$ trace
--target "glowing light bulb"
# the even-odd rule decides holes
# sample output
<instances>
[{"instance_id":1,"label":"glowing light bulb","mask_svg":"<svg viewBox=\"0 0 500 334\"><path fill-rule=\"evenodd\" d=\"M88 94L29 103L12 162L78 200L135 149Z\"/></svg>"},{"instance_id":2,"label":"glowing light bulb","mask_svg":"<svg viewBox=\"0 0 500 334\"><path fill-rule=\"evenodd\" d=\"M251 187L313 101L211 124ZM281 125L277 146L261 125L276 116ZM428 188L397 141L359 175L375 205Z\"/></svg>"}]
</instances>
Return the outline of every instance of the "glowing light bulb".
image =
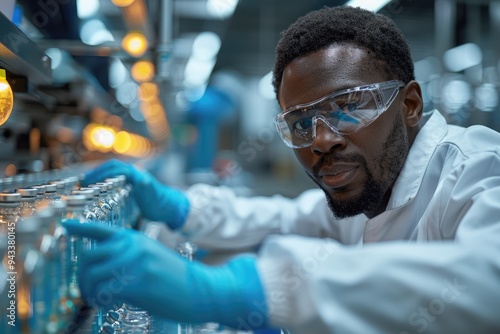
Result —
<instances>
[{"instance_id":1,"label":"glowing light bulb","mask_svg":"<svg viewBox=\"0 0 500 334\"><path fill-rule=\"evenodd\" d=\"M132 4L135 0L112 0L112 2L115 6L120 7L126 7Z\"/></svg>"},{"instance_id":2,"label":"glowing light bulb","mask_svg":"<svg viewBox=\"0 0 500 334\"><path fill-rule=\"evenodd\" d=\"M133 31L129 33L123 38L122 43L122 47L126 52L135 57L139 57L143 55L147 51L148 47L148 42L146 38L142 33Z\"/></svg>"},{"instance_id":3,"label":"glowing light bulb","mask_svg":"<svg viewBox=\"0 0 500 334\"><path fill-rule=\"evenodd\" d=\"M152 80L154 76L155 69L153 64L149 61L142 60L137 62L132 66L131 71L132 76L136 82L144 82Z\"/></svg>"},{"instance_id":4,"label":"glowing light bulb","mask_svg":"<svg viewBox=\"0 0 500 334\"><path fill-rule=\"evenodd\" d=\"M0 125L3 125L7 121L11 114L13 107L14 102L13 93L9 83L7 82L6 77L6 72L4 69L0 69Z\"/></svg>"},{"instance_id":5,"label":"glowing light bulb","mask_svg":"<svg viewBox=\"0 0 500 334\"><path fill-rule=\"evenodd\" d=\"M121 131L116 134L115 139L114 148L113 146L114 151L120 154L126 153L130 148L132 144L132 137L128 132L124 131Z\"/></svg>"}]
</instances>

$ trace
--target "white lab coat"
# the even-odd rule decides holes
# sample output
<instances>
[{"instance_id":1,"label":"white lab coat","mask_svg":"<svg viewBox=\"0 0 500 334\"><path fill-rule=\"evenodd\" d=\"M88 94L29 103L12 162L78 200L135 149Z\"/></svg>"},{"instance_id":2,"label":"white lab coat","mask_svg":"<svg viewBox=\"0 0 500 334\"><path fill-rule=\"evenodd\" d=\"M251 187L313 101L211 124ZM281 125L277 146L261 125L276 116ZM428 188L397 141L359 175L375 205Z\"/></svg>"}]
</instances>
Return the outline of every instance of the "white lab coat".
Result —
<instances>
[{"instance_id":1,"label":"white lab coat","mask_svg":"<svg viewBox=\"0 0 500 334\"><path fill-rule=\"evenodd\" d=\"M192 206L183 232L200 246L209 249L233 249L260 245L257 264L265 291L270 320L273 325L287 328L293 333L444 333L500 333L500 134L481 126L466 128L447 125L442 115L435 110L418 134L392 192L386 211L370 220L362 215L342 220L332 218L321 190L308 190L293 200L278 196L271 197L237 198L230 189L196 185L187 190ZM242 328L262 321L262 315L254 314L248 319L241 319Z\"/></svg>"}]
</instances>

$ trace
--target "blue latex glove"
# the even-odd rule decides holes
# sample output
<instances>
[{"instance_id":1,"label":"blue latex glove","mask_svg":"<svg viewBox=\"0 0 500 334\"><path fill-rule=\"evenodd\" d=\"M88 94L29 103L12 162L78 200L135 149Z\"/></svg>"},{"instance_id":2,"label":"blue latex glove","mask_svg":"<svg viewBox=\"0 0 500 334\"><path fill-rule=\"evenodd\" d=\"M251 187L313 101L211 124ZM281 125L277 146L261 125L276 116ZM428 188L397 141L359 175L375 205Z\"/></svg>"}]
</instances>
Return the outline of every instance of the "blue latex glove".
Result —
<instances>
[{"instance_id":1,"label":"blue latex glove","mask_svg":"<svg viewBox=\"0 0 500 334\"><path fill-rule=\"evenodd\" d=\"M206 322L215 322L235 328L253 327L251 329L267 326L267 306L262 286L256 268L254 257L244 256L236 258L221 266L213 267L197 262L190 262L160 243L134 230L126 229L118 229L96 224L83 224L69 221L63 224L70 234L84 236L98 240L96 249L84 251L79 260L79 282L82 295L90 304L107 307L118 301L124 301L147 311L173 320L187 323Z\"/></svg>"},{"instance_id":2,"label":"blue latex glove","mask_svg":"<svg viewBox=\"0 0 500 334\"><path fill-rule=\"evenodd\" d=\"M110 178L119 175L124 175L129 183L132 185L132 195L136 202L143 217L153 221L165 222L171 230L179 228L184 224L189 211L190 204L186 196L180 191L167 186L160 183L149 173L145 171L139 171L134 166L115 159L106 162L86 174L84 180L80 183L85 186L99 182L103 182L106 178Z\"/></svg>"}]
</instances>

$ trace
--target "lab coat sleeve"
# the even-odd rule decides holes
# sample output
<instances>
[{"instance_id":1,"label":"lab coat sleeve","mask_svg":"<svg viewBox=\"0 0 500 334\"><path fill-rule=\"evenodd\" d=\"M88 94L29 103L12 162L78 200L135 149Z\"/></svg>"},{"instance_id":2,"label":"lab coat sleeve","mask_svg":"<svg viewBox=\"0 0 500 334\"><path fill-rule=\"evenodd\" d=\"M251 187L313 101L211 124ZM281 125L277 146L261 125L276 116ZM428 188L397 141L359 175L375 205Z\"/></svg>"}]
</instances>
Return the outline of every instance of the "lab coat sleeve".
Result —
<instances>
[{"instance_id":1,"label":"lab coat sleeve","mask_svg":"<svg viewBox=\"0 0 500 334\"><path fill-rule=\"evenodd\" d=\"M295 236L275 236L265 242L259 255L258 269L265 290L271 324L288 328L295 333L496 333L500 333L500 160L490 154L454 168L442 181L427 211L422 218L421 229L415 242L398 241L369 244L362 247L343 246L333 241ZM425 237L427 229L438 228L443 240L428 241Z\"/></svg>"},{"instance_id":2,"label":"lab coat sleeve","mask_svg":"<svg viewBox=\"0 0 500 334\"><path fill-rule=\"evenodd\" d=\"M250 197L238 197L229 187L216 187L204 184L197 184L188 189L187 194L190 204L190 212L181 233L199 246L207 250L234 250L258 246L267 235L274 234L300 234L308 236L318 236L324 233L335 235L334 227L331 223L331 216L326 204L324 193L318 189L307 190L295 198L288 198L278 195L267 197L262 196ZM330 229L326 233L325 229Z\"/></svg>"}]
</instances>

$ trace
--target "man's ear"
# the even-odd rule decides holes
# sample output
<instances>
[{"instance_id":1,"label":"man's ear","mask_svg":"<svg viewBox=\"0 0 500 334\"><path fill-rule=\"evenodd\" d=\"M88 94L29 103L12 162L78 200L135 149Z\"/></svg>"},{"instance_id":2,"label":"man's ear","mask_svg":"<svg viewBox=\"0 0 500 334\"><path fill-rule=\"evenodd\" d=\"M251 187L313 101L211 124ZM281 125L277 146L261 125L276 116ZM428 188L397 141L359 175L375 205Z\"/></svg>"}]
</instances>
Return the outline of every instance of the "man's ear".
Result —
<instances>
[{"instance_id":1,"label":"man's ear","mask_svg":"<svg viewBox=\"0 0 500 334\"><path fill-rule=\"evenodd\" d=\"M421 88L419 84L414 79L405 86L401 92L404 94L403 107L404 116L406 123L408 127L412 128L417 126L422 116L423 106L423 102Z\"/></svg>"}]
</instances>

